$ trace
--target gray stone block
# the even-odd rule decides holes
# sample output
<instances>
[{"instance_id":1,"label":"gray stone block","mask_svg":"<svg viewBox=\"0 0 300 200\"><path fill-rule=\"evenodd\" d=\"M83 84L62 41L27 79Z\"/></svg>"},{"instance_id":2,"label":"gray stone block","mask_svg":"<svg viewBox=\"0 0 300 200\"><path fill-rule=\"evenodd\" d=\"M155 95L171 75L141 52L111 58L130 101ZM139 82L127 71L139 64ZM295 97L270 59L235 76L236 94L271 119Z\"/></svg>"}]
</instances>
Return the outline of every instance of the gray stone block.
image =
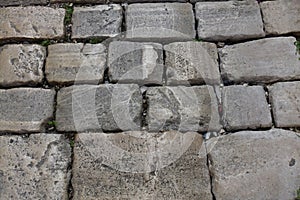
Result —
<instances>
[{"instance_id":1,"label":"gray stone block","mask_svg":"<svg viewBox=\"0 0 300 200\"><path fill-rule=\"evenodd\" d=\"M29 5L45 5L47 4L47 0L0 0L0 6L16 6L20 5L24 6Z\"/></svg>"},{"instance_id":2,"label":"gray stone block","mask_svg":"<svg viewBox=\"0 0 300 200\"><path fill-rule=\"evenodd\" d=\"M83 4L90 3L95 4L104 3L102 4L109 2L106 0L50 0L51 3L70 3Z\"/></svg>"},{"instance_id":3,"label":"gray stone block","mask_svg":"<svg viewBox=\"0 0 300 200\"><path fill-rule=\"evenodd\" d=\"M248 1L235 1L213 2L201 2L195 4L196 18L198 25L197 30L199 38L210 41L223 41L230 40L234 41L247 39L254 38L259 38L265 35L263 28L263 24L259 6L256 0L250 0Z\"/></svg>"}]
</instances>

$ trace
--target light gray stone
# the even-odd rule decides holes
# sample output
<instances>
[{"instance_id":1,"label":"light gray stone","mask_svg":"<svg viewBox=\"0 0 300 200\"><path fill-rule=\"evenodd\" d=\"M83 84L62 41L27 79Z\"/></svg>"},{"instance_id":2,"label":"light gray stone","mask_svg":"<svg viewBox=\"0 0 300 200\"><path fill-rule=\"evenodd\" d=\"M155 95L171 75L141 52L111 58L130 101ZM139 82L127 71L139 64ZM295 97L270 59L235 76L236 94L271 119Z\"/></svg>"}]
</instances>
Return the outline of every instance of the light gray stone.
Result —
<instances>
[{"instance_id":1,"label":"light gray stone","mask_svg":"<svg viewBox=\"0 0 300 200\"><path fill-rule=\"evenodd\" d=\"M225 127L228 131L243 129L251 129L271 127L272 125L272 120L269 107L266 99L265 92L262 86L247 86L235 85L233 86L228 86L223 88L222 93L222 101L223 105L222 109L223 113L222 119Z\"/></svg>"},{"instance_id":2,"label":"light gray stone","mask_svg":"<svg viewBox=\"0 0 300 200\"><path fill-rule=\"evenodd\" d=\"M192 5L188 3L145 3L143 4L130 4L126 9L125 18L126 16L126 37L131 39L142 40L162 41L175 40L186 40L194 38L196 34L194 29L195 25L195 22L193 14Z\"/></svg>"},{"instance_id":3,"label":"light gray stone","mask_svg":"<svg viewBox=\"0 0 300 200\"><path fill-rule=\"evenodd\" d=\"M56 44L48 46L48 55L46 63L45 72L48 81L52 84L80 83L93 84L97 84L103 81L104 72L106 64L106 52L105 54L106 47L101 44L85 44L81 43L73 44L68 44L65 43L61 44Z\"/></svg>"},{"instance_id":4,"label":"light gray stone","mask_svg":"<svg viewBox=\"0 0 300 200\"><path fill-rule=\"evenodd\" d=\"M109 75L110 81L114 82L123 83L153 84L157 84L162 85L164 67L163 62L163 49L161 44L155 43L142 43L122 41L116 41L110 43L109 48L108 59Z\"/></svg>"},{"instance_id":5,"label":"light gray stone","mask_svg":"<svg viewBox=\"0 0 300 200\"><path fill-rule=\"evenodd\" d=\"M118 85L106 84L104 85L86 85L74 86L63 88L58 92L57 101L56 122L57 120L57 130L62 131L76 131L80 132L85 131L95 131L99 132L106 131L131 130L140 130L141 125L142 105L142 95L137 84L126 84Z\"/></svg>"},{"instance_id":6,"label":"light gray stone","mask_svg":"<svg viewBox=\"0 0 300 200\"><path fill-rule=\"evenodd\" d=\"M14 88L16 89L0 90L0 132L16 132L20 133L25 132L37 132L45 130L43 126L53 115L53 111L55 91L54 90L37 88Z\"/></svg>"},{"instance_id":7,"label":"light gray stone","mask_svg":"<svg viewBox=\"0 0 300 200\"><path fill-rule=\"evenodd\" d=\"M21 38L30 39L49 39L60 38L64 36L64 24L65 10L61 8L54 9L50 7L34 6L29 6L27 7L14 7L0 8L0 40L9 39L23 39Z\"/></svg>"},{"instance_id":8,"label":"light gray stone","mask_svg":"<svg viewBox=\"0 0 300 200\"><path fill-rule=\"evenodd\" d=\"M167 84L169 85L186 84L184 85L195 84L220 84L220 74L218 64L218 58L217 49L216 45L212 43L200 42L176 42L164 46L165 53L166 57L165 61L166 65Z\"/></svg>"},{"instance_id":9,"label":"light gray stone","mask_svg":"<svg viewBox=\"0 0 300 200\"><path fill-rule=\"evenodd\" d=\"M107 1L105 0L50 0L51 3L72 3L81 4L92 3L94 4L99 3L97 4L102 3L107 3Z\"/></svg>"},{"instance_id":10,"label":"light gray stone","mask_svg":"<svg viewBox=\"0 0 300 200\"><path fill-rule=\"evenodd\" d=\"M288 0L290 1L282 0L277 0L275 1L269 1L263 2L260 4L262 13L263 14L263 18L265 30L267 34L276 35L280 34L295 33L300 34L300 20L299 22L300 14L300 5L299 0Z\"/></svg>"},{"instance_id":11,"label":"light gray stone","mask_svg":"<svg viewBox=\"0 0 300 200\"><path fill-rule=\"evenodd\" d=\"M198 86L192 87L179 86L175 87L154 87L147 89L146 96L148 100L148 107L147 118L148 130L152 132L170 130L176 130L184 132L189 131L199 131L203 132L208 131L217 131L221 128L218 109L218 102L213 87L209 86Z\"/></svg>"},{"instance_id":12,"label":"light gray stone","mask_svg":"<svg viewBox=\"0 0 300 200\"><path fill-rule=\"evenodd\" d=\"M259 82L268 83L280 80L292 80L300 78L300 69L299 54L297 55L294 43L297 40L293 37L280 37L276 38L269 38L243 43L234 45L226 46L220 50L221 65L220 66L222 75L226 80L236 82L246 82L255 83Z\"/></svg>"},{"instance_id":13,"label":"light gray stone","mask_svg":"<svg viewBox=\"0 0 300 200\"><path fill-rule=\"evenodd\" d=\"M221 41L230 40L234 41L247 39L254 38L259 38L265 35L263 28L263 24L259 6L256 0L249 0L247 1L235 1L213 2L201 2L195 4L196 18L198 25L197 30L199 38L202 39L212 41Z\"/></svg>"},{"instance_id":14,"label":"light gray stone","mask_svg":"<svg viewBox=\"0 0 300 200\"><path fill-rule=\"evenodd\" d=\"M273 85L269 87L270 99L272 107L276 127L300 127L300 82L298 81L296 82L288 82L276 83Z\"/></svg>"},{"instance_id":15,"label":"light gray stone","mask_svg":"<svg viewBox=\"0 0 300 200\"><path fill-rule=\"evenodd\" d=\"M75 7L72 17L72 38L80 38L101 37L113 37L117 35L121 32L122 18L122 6L115 4L108 5L100 5L89 7Z\"/></svg>"},{"instance_id":16,"label":"light gray stone","mask_svg":"<svg viewBox=\"0 0 300 200\"><path fill-rule=\"evenodd\" d=\"M30 5L45 5L47 4L47 0L0 0L0 6L12 6L23 5L21 6Z\"/></svg>"},{"instance_id":17,"label":"light gray stone","mask_svg":"<svg viewBox=\"0 0 300 200\"><path fill-rule=\"evenodd\" d=\"M255 199L259 200L292 199L296 198L296 192L299 188L300 182L300 137L293 132L279 129L274 129L267 131L244 131L220 137L217 142L211 139L213 147L212 150L208 155L212 177L212 188L216 199L230 200L235 199L251 200ZM207 146L211 146L209 141Z\"/></svg>"},{"instance_id":18,"label":"light gray stone","mask_svg":"<svg viewBox=\"0 0 300 200\"><path fill-rule=\"evenodd\" d=\"M71 161L71 149L69 144L63 135L38 133L40 134L32 134L28 137L16 136L0 136L0 183L1 199L47 199L51 200L60 199L68 199L68 187L70 174L68 168Z\"/></svg>"},{"instance_id":19,"label":"light gray stone","mask_svg":"<svg viewBox=\"0 0 300 200\"><path fill-rule=\"evenodd\" d=\"M0 48L0 85L6 87L4 86L9 86L9 87L13 86L26 85L36 85L42 82L43 78L43 65L46 55L46 50L44 47L37 45L25 45L19 44L21 45L5 45Z\"/></svg>"}]
</instances>

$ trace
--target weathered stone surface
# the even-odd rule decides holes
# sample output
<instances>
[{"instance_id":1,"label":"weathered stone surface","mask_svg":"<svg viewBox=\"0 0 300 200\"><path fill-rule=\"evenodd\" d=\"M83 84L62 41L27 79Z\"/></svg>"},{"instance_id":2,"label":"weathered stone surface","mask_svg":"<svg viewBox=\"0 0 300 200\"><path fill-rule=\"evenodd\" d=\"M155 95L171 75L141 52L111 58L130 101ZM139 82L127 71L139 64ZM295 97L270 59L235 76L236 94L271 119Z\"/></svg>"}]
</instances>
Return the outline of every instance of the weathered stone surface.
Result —
<instances>
[{"instance_id":1,"label":"weathered stone surface","mask_svg":"<svg viewBox=\"0 0 300 200\"><path fill-rule=\"evenodd\" d=\"M138 85L132 84L113 85L109 84L95 86L91 85L86 85L74 86L63 88L58 92L57 101L56 122L57 120L57 130L62 131L106 131L131 130L140 130L142 110L142 95L140 92Z\"/></svg>"},{"instance_id":2,"label":"weathered stone surface","mask_svg":"<svg viewBox=\"0 0 300 200\"><path fill-rule=\"evenodd\" d=\"M8 6L21 5L25 6L26 5L45 5L47 4L47 0L0 0L0 6Z\"/></svg>"},{"instance_id":3,"label":"weathered stone surface","mask_svg":"<svg viewBox=\"0 0 300 200\"><path fill-rule=\"evenodd\" d=\"M75 7L72 18L72 24L73 22L72 31L72 38L78 38L101 37L113 37L117 35L121 32L122 18L122 6L115 4L111 4L109 5L100 5L89 7Z\"/></svg>"},{"instance_id":4,"label":"weathered stone surface","mask_svg":"<svg viewBox=\"0 0 300 200\"><path fill-rule=\"evenodd\" d=\"M5 45L0 48L0 86L8 86L31 85L35 85L42 82L43 76L43 66L44 60L46 56L46 50L44 47L37 45L23 45Z\"/></svg>"},{"instance_id":5,"label":"weathered stone surface","mask_svg":"<svg viewBox=\"0 0 300 200\"><path fill-rule=\"evenodd\" d=\"M43 39L58 38L63 37L64 33L64 24L65 10L61 8L55 9L48 7L34 6L29 6L27 7L14 7L0 8L0 40L7 39L21 38L34 39Z\"/></svg>"},{"instance_id":6,"label":"weathered stone surface","mask_svg":"<svg viewBox=\"0 0 300 200\"><path fill-rule=\"evenodd\" d=\"M218 102L212 86L199 86L191 87L179 86L177 87L152 87L147 90L146 96L148 100L148 111L147 116L148 130L152 132L166 130L178 130L183 132L190 131L218 131L220 127L218 108Z\"/></svg>"},{"instance_id":7,"label":"weathered stone surface","mask_svg":"<svg viewBox=\"0 0 300 200\"><path fill-rule=\"evenodd\" d=\"M132 4L127 7L125 16L126 18L126 37L134 39L143 39L163 41L172 40L185 40L189 39L194 38L196 34L194 28L195 25L192 7L192 5L188 3L145 3L143 4Z\"/></svg>"},{"instance_id":8,"label":"weathered stone surface","mask_svg":"<svg viewBox=\"0 0 300 200\"><path fill-rule=\"evenodd\" d=\"M68 166L71 161L71 149L68 142L63 135L53 134L31 134L28 138L20 136L0 136L0 183L1 199L47 199L51 200L58 199L68 199L68 191L69 175Z\"/></svg>"},{"instance_id":9,"label":"weathered stone surface","mask_svg":"<svg viewBox=\"0 0 300 200\"><path fill-rule=\"evenodd\" d=\"M53 108L55 92L54 90L37 88L15 88L17 89L0 90L0 132L36 132L43 131L43 125L48 122L46 121L53 116Z\"/></svg>"},{"instance_id":10,"label":"weathered stone surface","mask_svg":"<svg viewBox=\"0 0 300 200\"><path fill-rule=\"evenodd\" d=\"M254 0L248 1L238 1L216 2L205 2L197 3L195 8L196 12L196 20L198 21L198 25L197 30L199 38L206 40L213 41L238 40L263 37L265 34L263 30L263 24L258 3Z\"/></svg>"},{"instance_id":11,"label":"weathered stone surface","mask_svg":"<svg viewBox=\"0 0 300 200\"><path fill-rule=\"evenodd\" d=\"M85 44L81 43L73 44L56 44L48 46L48 55L45 69L45 73L48 81L52 84L71 83L80 83L97 84L103 81L104 71L106 63L106 52L105 54L106 47L101 44Z\"/></svg>"},{"instance_id":12,"label":"weathered stone surface","mask_svg":"<svg viewBox=\"0 0 300 200\"><path fill-rule=\"evenodd\" d=\"M266 99L265 92L262 86L246 86L236 85L234 86L230 86L224 87L222 92L223 114L222 119L225 127L227 131L235 130L244 129L251 128L249 129L272 127L272 120L269 107Z\"/></svg>"},{"instance_id":13,"label":"weathered stone surface","mask_svg":"<svg viewBox=\"0 0 300 200\"><path fill-rule=\"evenodd\" d=\"M300 14L300 4L298 0L291 0L287 1L283 0L278 0L274 1L269 1L263 2L260 4L263 16L264 25L266 33L269 34L275 35L279 34L296 33L300 34L300 20L299 22Z\"/></svg>"},{"instance_id":14,"label":"weathered stone surface","mask_svg":"<svg viewBox=\"0 0 300 200\"><path fill-rule=\"evenodd\" d=\"M163 62L163 52L162 45L157 43L142 43L122 41L116 41L110 43L109 48L108 59L109 75L111 82L126 83L153 84L162 84L163 78L163 73L164 67Z\"/></svg>"},{"instance_id":15,"label":"weathered stone surface","mask_svg":"<svg viewBox=\"0 0 300 200\"><path fill-rule=\"evenodd\" d=\"M51 3L79 3L77 4L83 3L81 4L90 3L107 3L107 1L105 0L50 0Z\"/></svg>"},{"instance_id":16,"label":"weathered stone surface","mask_svg":"<svg viewBox=\"0 0 300 200\"><path fill-rule=\"evenodd\" d=\"M211 84L220 84L220 74L218 64L218 58L217 49L216 45L212 43L200 42L176 42L164 46L166 57L166 65L167 69L166 73L167 77L167 82L169 85L184 84L204 84L202 83Z\"/></svg>"},{"instance_id":17,"label":"weathered stone surface","mask_svg":"<svg viewBox=\"0 0 300 200\"><path fill-rule=\"evenodd\" d=\"M276 127L300 127L300 82L298 81L296 82L288 82L276 83L273 85L269 87L270 97L275 123Z\"/></svg>"},{"instance_id":18,"label":"weathered stone surface","mask_svg":"<svg viewBox=\"0 0 300 200\"><path fill-rule=\"evenodd\" d=\"M300 184L300 137L293 132L279 129L275 129L268 131L244 131L220 137L208 156L210 161L210 170L213 175L213 192L216 198L225 200L240 199L246 200L259 199L294 199Z\"/></svg>"},{"instance_id":19,"label":"weathered stone surface","mask_svg":"<svg viewBox=\"0 0 300 200\"><path fill-rule=\"evenodd\" d=\"M294 37L279 37L277 38L268 38L244 43L228 46L226 46L220 50L221 66L221 72L225 79L236 82L262 82L267 83L282 80L291 80L300 78L300 69L299 54L297 55L294 43L296 41Z\"/></svg>"},{"instance_id":20,"label":"weathered stone surface","mask_svg":"<svg viewBox=\"0 0 300 200\"><path fill-rule=\"evenodd\" d=\"M89 133L77 134L75 140L73 174L72 183L74 190L74 200L99 198L102 199L155 199L159 200L168 199L189 199L193 200L206 199L212 199L210 191L210 182L209 175L206 163L206 153L201 135L196 133L186 133L184 134L176 132L154 133L136 132L115 133L117 134ZM154 170L156 173L149 173Z\"/></svg>"}]
</instances>

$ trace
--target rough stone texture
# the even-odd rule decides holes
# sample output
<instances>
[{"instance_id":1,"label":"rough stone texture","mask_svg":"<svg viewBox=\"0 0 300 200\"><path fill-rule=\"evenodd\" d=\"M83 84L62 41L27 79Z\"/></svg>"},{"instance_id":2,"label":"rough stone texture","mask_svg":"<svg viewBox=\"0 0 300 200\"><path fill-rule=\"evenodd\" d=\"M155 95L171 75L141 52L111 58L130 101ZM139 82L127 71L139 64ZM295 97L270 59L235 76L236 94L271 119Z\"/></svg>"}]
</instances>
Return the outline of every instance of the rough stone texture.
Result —
<instances>
[{"instance_id":1,"label":"rough stone texture","mask_svg":"<svg viewBox=\"0 0 300 200\"><path fill-rule=\"evenodd\" d=\"M26 7L14 7L0 8L0 40L7 39L16 39L20 38L33 39L43 39L58 38L63 37L64 33L64 24L65 10L61 8L55 9L48 7L34 6L30 6Z\"/></svg>"},{"instance_id":2,"label":"rough stone texture","mask_svg":"<svg viewBox=\"0 0 300 200\"><path fill-rule=\"evenodd\" d=\"M8 86L31 85L36 85L42 82L43 76L43 66L44 60L46 56L46 50L44 47L37 45L23 45L5 45L0 48L0 86Z\"/></svg>"},{"instance_id":3,"label":"rough stone texture","mask_svg":"<svg viewBox=\"0 0 300 200\"><path fill-rule=\"evenodd\" d=\"M293 37L279 37L275 38L268 38L244 43L228 46L226 46L220 50L221 68L221 72L225 79L236 82L262 82L267 83L282 80L291 80L300 78L300 69L299 54L296 53L295 38Z\"/></svg>"},{"instance_id":4,"label":"rough stone texture","mask_svg":"<svg viewBox=\"0 0 300 200\"><path fill-rule=\"evenodd\" d=\"M220 137L208 156L210 161L210 170L213 175L213 192L216 198L226 200L239 199L248 200L257 199L261 200L270 199L294 199L300 184L300 137L293 132L279 129L275 129L268 131L244 131Z\"/></svg>"},{"instance_id":5,"label":"rough stone texture","mask_svg":"<svg viewBox=\"0 0 300 200\"><path fill-rule=\"evenodd\" d=\"M142 94L141 94L138 86L134 84L129 84L115 85L107 84L98 86L88 85L74 86L63 88L58 92L57 101L56 122L57 120L57 130L62 131L108 131L131 130L140 130L142 110Z\"/></svg>"},{"instance_id":6,"label":"rough stone texture","mask_svg":"<svg viewBox=\"0 0 300 200\"><path fill-rule=\"evenodd\" d=\"M47 199L51 200L60 199L68 199L68 189L69 177L68 166L71 161L71 149L68 142L63 135L53 134L31 134L28 138L20 136L0 136L0 181L1 199Z\"/></svg>"},{"instance_id":7,"label":"rough stone texture","mask_svg":"<svg viewBox=\"0 0 300 200\"><path fill-rule=\"evenodd\" d=\"M51 3L79 3L77 4L83 3L81 4L90 3L107 3L107 1L105 0L50 0Z\"/></svg>"},{"instance_id":8,"label":"rough stone texture","mask_svg":"<svg viewBox=\"0 0 300 200\"><path fill-rule=\"evenodd\" d=\"M72 18L72 38L79 38L100 37L113 37L117 35L121 32L122 18L122 6L115 4L108 5L100 5L89 7L75 7Z\"/></svg>"},{"instance_id":9,"label":"rough stone texture","mask_svg":"<svg viewBox=\"0 0 300 200\"><path fill-rule=\"evenodd\" d=\"M209 175L206 163L206 153L205 148L201 147L203 145L202 136L196 133L188 133L184 134L175 132L156 133L130 132L110 134L96 133L76 134L74 156L73 176L72 183L74 190L74 200L85 199L155 199L159 200L168 199L189 199L193 200L206 199L212 199L210 191L210 182ZM163 169L160 165L160 163L167 164ZM153 170L155 173L149 173ZM135 170L139 170L137 174Z\"/></svg>"},{"instance_id":10,"label":"rough stone texture","mask_svg":"<svg viewBox=\"0 0 300 200\"><path fill-rule=\"evenodd\" d=\"M36 132L43 131L43 125L52 117L53 113L55 90L36 88L15 88L17 89L0 90L0 131L3 132Z\"/></svg>"},{"instance_id":11,"label":"rough stone texture","mask_svg":"<svg viewBox=\"0 0 300 200\"><path fill-rule=\"evenodd\" d=\"M99 82L103 82L104 71L106 63L106 52L105 54L106 47L101 44L85 44L81 43L73 44L65 44L56 44L48 46L48 54L45 71L46 76L49 83L54 84L59 83L57 84L73 83L75 80L75 83L79 83L98 84Z\"/></svg>"},{"instance_id":12,"label":"rough stone texture","mask_svg":"<svg viewBox=\"0 0 300 200\"><path fill-rule=\"evenodd\" d=\"M194 38L196 34L194 29L195 25L194 15L193 14L192 5L188 3L146 3L142 4L132 4L127 7L125 15L126 19L126 37L134 39L145 39L158 41L177 40L185 40L189 39Z\"/></svg>"},{"instance_id":13,"label":"rough stone texture","mask_svg":"<svg viewBox=\"0 0 300 200\"><path fill-rule=\"evenodd\" d=\"M271 1L263 2L260 4L263 16L264 25L266 33L274 35L292 33L296 33L300 34L300 5L299 0L288 0L290 1L282 0L278 0L274 1Z\"/></svg>"},{"instance_id":14,"label":"rough stone texture","mask_svg":"<svg viewBox=\"0 0 300 200\"><path fill-rule=\"evenodd\" d=\"M206 40L213 41L238 40L263 37L265 34L263 28L263 24L262 20L259 6L256 0L250 0L248 1L238 1L216 2L205 2L197 3L195 8L196 12L196 20L198 21L198 25L197 30L199 38Z\"/></svg>"},{"instance_id":15,"label":"rough stone texture","mask_svg":"<svg viewBox=\"0 0 300 200\"><path fill-rule=\"evenodd\" d=\"M220 84L220 76L218 64L218 58L217 49L216 45L212 43L200 42L176 42L164 46L166 57L166 61L165 61L167 69L166 73L167 77L167 82L169 85L184 84L204 84L202 83L211 84Z\"/></svg>"},{"instance_id":16,"label":"rough stone texture","mask_svg":"<svg viewBox=\"0 0 300 200\"><path fill-rule=\"evenodd\" d=\"M212 86L199 86L191 87L179 86L177 87L154 87L147 90L146 96L148 100L148 110L147 115L148 131L177 130L184 132L189 131L218 131L220 128L218 108L218 102Z\"/></svg>"},{"instance_id":17,"label":"rough stone texture","mask_svg":"<svg viewBox=\"0 0 300 200\"><path fill-rule=\"evenodd\" d=\"M297 82L290 82L276 83L273 85L269 87L270 97L275 123L276 127L300 127L300 83L299 81Z\"/></svg>"},{"instance_id":18,"label":"rough stone texture","mask_svg":"<svg viewBox=\"0 0 300 200\"><path fill-rule=\"evenodd\" d=\"M0 0L0 6L8 6L21 5L25 6L26 5L45 5L47 4L47 0Z\"/></svg>"},{"instance_id":19,"label":"rough stone texture","mask_svg":"<svg viewBox=\"0 0 300 200\"><path fill-rule=\"evenodd\" d=\"M225 128L230 131L233 130L245 129L250 128L250 129L272 127L272 120L269 107L266 99L265 92L262 86L245 86L237 85L235 86L228 86L223 88L222 92L223 114L222 118Z\"/></svg>"},{"instance_id":20,"label":"rough stone texture","mask_svg":"<svg viewBox=\"0 0 300 200\"><path fill-rule=\"evenodd\" d=\"M161 44L153 43L143 43L120 41L110 42L109 48L108 59L109 75L111 82L125 83L154 84L162 84L163 78L163 72L164 68L163 63L163 50Z\"/></svg>"}]
</instances>

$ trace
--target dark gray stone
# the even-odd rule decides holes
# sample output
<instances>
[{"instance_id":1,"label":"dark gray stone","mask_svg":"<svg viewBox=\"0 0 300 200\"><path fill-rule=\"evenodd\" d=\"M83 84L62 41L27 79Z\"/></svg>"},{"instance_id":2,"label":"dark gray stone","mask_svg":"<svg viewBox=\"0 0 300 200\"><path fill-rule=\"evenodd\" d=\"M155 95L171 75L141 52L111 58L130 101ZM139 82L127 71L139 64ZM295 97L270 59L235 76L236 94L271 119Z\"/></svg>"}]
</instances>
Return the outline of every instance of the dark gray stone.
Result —
<instances>
[{"instance_id":1,"label":"dark gray stone","mask_svg":"<svg viewBox=\"0 0 300 200\"><path fill-rule=\"evenodd\" d=\"M0 6L16 6L20 5L24 6L29 5L45 5L47 4L47 0L0 0Z\"/></svg>"}]
</instances>

